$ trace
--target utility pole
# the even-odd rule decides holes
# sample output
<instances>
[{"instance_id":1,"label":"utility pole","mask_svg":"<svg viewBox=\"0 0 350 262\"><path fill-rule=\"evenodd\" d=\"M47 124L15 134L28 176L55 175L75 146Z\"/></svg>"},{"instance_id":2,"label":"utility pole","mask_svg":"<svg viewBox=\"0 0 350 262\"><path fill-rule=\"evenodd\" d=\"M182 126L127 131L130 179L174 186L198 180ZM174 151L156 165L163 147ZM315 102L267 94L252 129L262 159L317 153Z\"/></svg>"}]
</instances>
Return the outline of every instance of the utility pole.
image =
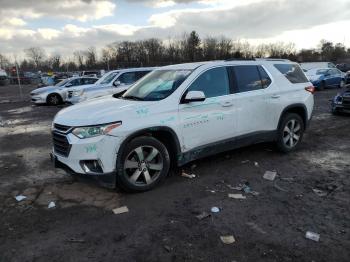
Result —
<instances>
[{"instance_id":1,"label":"utility pole","mask_svg":"<svg viewBox=\"0 0 350 262\"><path fill-rule=\"evenodd\" d=\"M17 79L19 87L20 97L22 101L23 99L22 87L21 84L19 74L19 68L17 62L16 56L14 56L15 60L15 65L17 77Z\"/></svg>"}]
</instances>

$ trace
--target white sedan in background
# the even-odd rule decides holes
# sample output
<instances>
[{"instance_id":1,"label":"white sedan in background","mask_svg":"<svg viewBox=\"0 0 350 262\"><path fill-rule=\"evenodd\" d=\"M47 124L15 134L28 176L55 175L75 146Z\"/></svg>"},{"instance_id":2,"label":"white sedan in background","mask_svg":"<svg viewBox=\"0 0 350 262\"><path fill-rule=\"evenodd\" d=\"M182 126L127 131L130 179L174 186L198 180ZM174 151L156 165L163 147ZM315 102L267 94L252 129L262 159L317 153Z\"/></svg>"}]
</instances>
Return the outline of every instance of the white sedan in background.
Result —
<instances>
[{"instance_id":1,"label":"white sedan in background","mask_svg":"<svg viewBox=\"0 0 350 262\"><path fill-rule=\"evenodd\" d=\"M154 67L150 67L146 68L131 68L127 69L115 70L105 74L102 78L93 85L85 87L84 86L75 88L75 89L70 91L68 95L67 102L72 104L76 104L87 100L104 96L108 95L117 94L122 92L126 90L133 84L141 78L150 72L158 68Z\"/></svg>"},{"instance_id":2,"label":"white sedan in background","mask_svg":"<svg viewBox=\"0 0 350 262\"><path fill-rule=\"evenodd\" d=\"M72 77L74 78L65 79L53 86L49 86L38 88L34 90L30 93L31 97L31 101L36 104L42 104L57 105L65 102L67 98L69 90L73 89L77 86L84 86L93 84L99 79L95 77Z\"/></svg>"}]
</instances>

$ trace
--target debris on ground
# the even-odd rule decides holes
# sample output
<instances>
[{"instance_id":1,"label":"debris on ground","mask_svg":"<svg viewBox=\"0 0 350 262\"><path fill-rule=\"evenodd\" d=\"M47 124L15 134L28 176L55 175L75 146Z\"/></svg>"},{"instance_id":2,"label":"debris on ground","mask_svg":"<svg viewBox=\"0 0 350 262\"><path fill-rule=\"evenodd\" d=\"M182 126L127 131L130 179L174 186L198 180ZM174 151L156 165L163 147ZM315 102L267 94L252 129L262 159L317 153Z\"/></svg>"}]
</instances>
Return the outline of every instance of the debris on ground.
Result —
<instances>
[{"instance_id":1,"label":"debris on ground","mask_svg":"<svg viewBox=\"0 0 350 262\"><path fill-rule=\"evenodd\" d=\"M285 192L290 192L288 191L290 190L283 188L277 184L277 181L274 182L274 187L279 190Z\"/></svg>"},{"instance_id":2,"label":"debris on ground","mask_svg":"<svg viewBox=\"0 0 350 262\"><path fill-rule=\"evenodd\" d=\"M229 235L225 236L220 236L221 241L225 244L231 244L235 242L235 239L233 235Z\"/></svg>"},{"instance_id":3,"label":"debris on ground","mask_svg":"<svg viewBox=\"0 0 350 262\"><path fill-rule=\"evenodd\" d=\"M83 239L79 239L71 238L66 240L67 242L76 243L83 243L87 242Z\"/></svg>"},{"instance_id":4,"label":"debris on ground","mask_svg":"<svg viewBox=\"0 0 350 262\"><path fill-rule=\"evenodd\" d=\"M251 222L247 222L246 225L247 225L253 230L258 232L262 234L266 234L267 233L256 224L257 223Z\"/></svg>"},{"instance_id":5,"label":"debris on ground","mask_svg":"<svg viewBox=\"0 0 350 262\"><path fill-rule=\"evenodd\" d=\"M259 163L258 162L254 162L254 166L259 167Z\"/></svg>"},{"instance_id":6,"label":"debris on ground","mask_svg":"<svg viewBox=\"0 0 350 262\"><path fill-rule=\"evenodd\" d=\"M212 213L216 213L220 212L220 208L218 207L212 207L211 210Z\"/></svg>"},{"instance_id":7,"label":"debris on ground","mask_svg":"<svg viewBox=\"0 0 350 262\"><path fill-rule=\"evenodd\" d=\"M243 164L245 164L250 162L250 160L244 160L240 162Z\"/></svg>"},{"instance_id":8,"label":"debris on ground","mask_svg":"<svg viewBox=\"0 0 350 262\"><path fill-rule=\"evenodd\" d=\"M14 198L19 202L27 198L28 197L21 195L19 195Z\"/></svg>"},{"instance_id":9,"label":"debris on ground","mask_svg":"<svg viewBox=\"0 0 350 262\"><path fill-rule=\"evenodd\" d=\"M239 199L246 199L246 196L244 196L241 194L228 194L229 199L230 198Z\"/></svg>"},{"instance_id":10,"label":"debris on ground","mask_svg":"<svg viewBox=\"0 0 350 262\"><path fill-rule=\"evenodd\" d=\"M305 237L306 238L314 241L319 242L320 236L320 234L309 231L307 231Z\"/></svg>"},{"instance_id":11,"label":"debris on ground","mask_svg":"<svg viewBox=\"0 0 350 262\"><path fill-rule=\"evenodd\" d=\"M248 182L244 184L242 190L246 193L250 193L252 191L250 187Z\"/></svg>"},{"instance_id":12,"label":"debris on ground","mask_svg":"<svg viewBox=\"0 0 350 262\"><path fill-rule=\"evenodd\" d=\"M192 179L196 177L196 175L194 174L188 174L183 171L181 175L183 177L189 178Z\"/></svg>"},{"instance_id":13,"label":"debris on ground","mask_svg":"<svg viewBox=\"0 0 350 262\"><path fill-rule=\"evenodd\" d=\"M241 184L239 184L239 185L235 187L230 185L227 185L227 187L233 190L241 191L243 189L243 185Z\"/></svg>"},{"instance_id":14,"label":"debris on ground","mask_svg":"<svg viewBox=\"0 0 350 262\"><path fill-rule=\"evenodd\" d=\"M163 246L166 251L170 253L172 250L172 248L167 245L165 245Z\"/></svg>"},{"instance_id":15,"label":"debris on ground","mask_svg":"<svg viewBox=\"0 0 350 262\"><path fill-rule=\"evenodd\" d=\"M114 214L120 214L129 212L128 207L126 206L121 206L123 207L116 208L112 210Z\"/></svg>"},{"instance_id":16,"label":"debris on ground","mask_svg":"<svg viewBox=\"0 0 350 262\"><path fill-rule=\"evenodd\" d=\"M49 209L57 207L56 206L55 201L54 203L53 201L49 203L48 207Z\"/></svg>"},{"instance_id":17,"label":"debris on ground","mask_svg":"<svg viewBox=\"0 0 350 262\"><path fill-rule=\"evenodd\" d=\"M327 196L328 193L324 191L319 189L314 188L312 189L314 193L321 197Z\"/></svg>"},{"instance_id":18,"label":"debris on ground","mask_svg":"<svg viewBox=\"0 0 350 262\"><path fill-rule=\"evenodd\" d=\"M206 212L202 212L202 213L196 216L196 217L198 220L202 220L206 218L210 217L210 214Z\"/></svg>"},{"instance_id":19,"label":"debris on ground","mask_svg":"<svg viewBox=\"0 0 350 262\"><path fill-rule=\"evenodd\" d=\"M271 181L273 181L277 175L277 172L275 171L266 171L263 176L264 179Z\"/></svg>"}]
</instances>

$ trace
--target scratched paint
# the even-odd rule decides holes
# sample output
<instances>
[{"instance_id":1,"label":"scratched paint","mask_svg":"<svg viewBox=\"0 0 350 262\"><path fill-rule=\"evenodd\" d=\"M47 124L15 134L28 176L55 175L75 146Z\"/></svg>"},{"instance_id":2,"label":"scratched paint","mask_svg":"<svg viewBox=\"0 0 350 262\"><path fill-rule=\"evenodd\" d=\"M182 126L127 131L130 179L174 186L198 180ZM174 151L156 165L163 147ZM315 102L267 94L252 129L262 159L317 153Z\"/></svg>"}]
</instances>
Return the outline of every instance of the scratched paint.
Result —
<instances>
[{"instance_id":1,"label":"scratched paint","mask_svg":"<svg viewBox=\"0 0 350 262\"><path fill-rule=\"evenodd\" d=\"M94 145L90 145L85 147L86 151L86 153L93 153L97 151L97 147L95 143Z\"/></svg>"}]
</instances>

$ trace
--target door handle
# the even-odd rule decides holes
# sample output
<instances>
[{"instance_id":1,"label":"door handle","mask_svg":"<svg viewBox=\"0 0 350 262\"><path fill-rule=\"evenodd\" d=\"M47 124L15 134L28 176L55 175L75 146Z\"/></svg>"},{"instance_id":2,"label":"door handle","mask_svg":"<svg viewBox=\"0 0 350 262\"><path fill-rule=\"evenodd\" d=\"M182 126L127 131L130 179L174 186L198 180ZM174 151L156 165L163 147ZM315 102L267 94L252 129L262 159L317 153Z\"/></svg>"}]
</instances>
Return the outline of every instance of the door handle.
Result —
<instances>
[{"instance_id":1,"label":"door handle","mask_svg":"<svg viewBox=\"0 0 350 262\"><path fill-rule=\"evenodd\" d=\"M225 101L220 104L224 107L228 107L233 106L233 103L230 101Z\"/></svg>"},{"instance_id":2,"label":"door handle","mask_svg":"<svg viewBox=\"0 0 350 262\"><path fill-rule=\"evenodd\" d=\"M271 96L271 98L276 99L280 98L280 95L274 94Z\"/></svg>"}]
</instances>

